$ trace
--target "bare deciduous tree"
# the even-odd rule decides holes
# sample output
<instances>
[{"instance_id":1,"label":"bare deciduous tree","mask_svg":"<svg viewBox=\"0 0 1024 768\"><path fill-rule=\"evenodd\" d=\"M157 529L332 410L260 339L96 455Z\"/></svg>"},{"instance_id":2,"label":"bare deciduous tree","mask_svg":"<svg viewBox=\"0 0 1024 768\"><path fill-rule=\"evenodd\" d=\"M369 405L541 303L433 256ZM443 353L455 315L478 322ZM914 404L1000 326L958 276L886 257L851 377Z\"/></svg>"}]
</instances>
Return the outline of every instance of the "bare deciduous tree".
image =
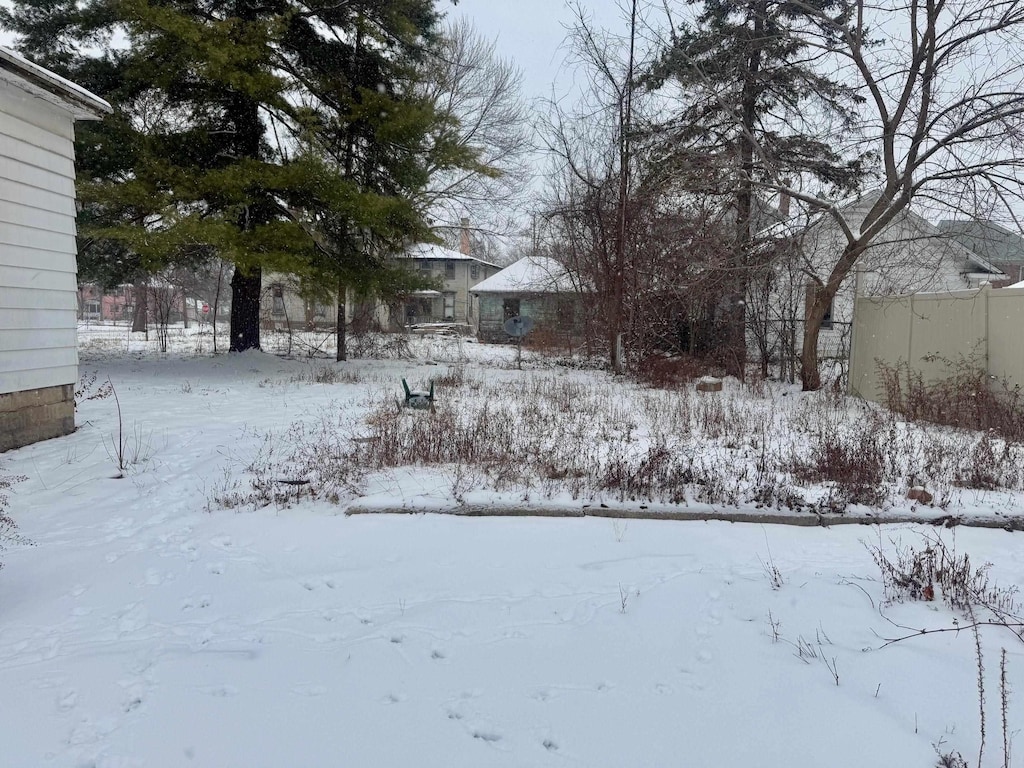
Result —
<instances>
[{"instance_id":1,"label":"bare deciduous tree","mask_svg":"<svg viewBox=\"0 0 1024 768\"><path fill-rule=\"evenodd\" d=\"M846 241L833 257L827 276L815 282L805 318L801 372L805 389L819 389L818 342L820 325L831 302L862 256L897 216L912 204L939 204L943 209L1016 221L1024 198L1021 169L1024 164L1024 3L1020 0L917 0L879 5L862 0L843 0L828 11L794 0L816 22L816 45L833 57L837 68L866 98L860 123L846 149L852 152L869 148L881 158L879 196L863 215L849 220L834 202L790 187L785 192L835 219Z\"/></svg>"},{"instance_id":2,"label":"bare deciduous tree","mask_svg":"<svg viewBox=\"0 0 1024 768\"><path fill-rule=\"evenodd\" d=\"M497 56L494 42L482 37L467 20L459 20L448 25L437 48L421 66L414 88L432 104L442 117L431 136L434 167L428 168L429 182L420 194L420 202L439 222L438 226L448 228L458 236L459 221L468 213L481 229L488 232L505 232L511 224L510 215L518 206L530 176L528 157L532 147L527 108L521 96L521 73L513 64ZM465 156L465 164L452 164L452 155Z\"/></svg>"}]
</instances>

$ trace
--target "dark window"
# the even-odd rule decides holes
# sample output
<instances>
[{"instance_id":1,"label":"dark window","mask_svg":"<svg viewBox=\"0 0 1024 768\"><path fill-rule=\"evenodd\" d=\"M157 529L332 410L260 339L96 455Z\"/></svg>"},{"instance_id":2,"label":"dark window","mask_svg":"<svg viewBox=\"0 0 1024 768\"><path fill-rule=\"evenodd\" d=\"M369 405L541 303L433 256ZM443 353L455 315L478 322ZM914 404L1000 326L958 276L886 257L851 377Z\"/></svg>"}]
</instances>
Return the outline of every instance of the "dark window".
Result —
<instances>
[{"instance_id":1,"label":"dark window","mask_svg":"<svg viewBox=\"0 0 1024 768\"><path fill-rule=\"evenodd\" d=\"M833 328L833 320L834 298L829 304L823 317L820 328L824 329L829 329ZM805 297L805 319L809 312L814 300L815 292L815 287L813 283L808 283L806 288Z\"/></svg>"},{"instance_id":2,"label":"dark window","mask_svg":"<svg viewBox=\"0 0 1024 768\"><path fill-rule=\"evenodd\" d=\"M470 276L472 280L477 280L479 277L479 266L476 262L472 262L470 268Z\"/></svg>"},{"instance_id":3,"label":"dark window","mask_svg":"<svg viewBox=\"0 0 1024 768\"><path fill-rule=\"evenodd\" d=\"M283 286L279 285L274 285L272 288L272 314L277 315L285 315L285 307L283 293Z\"/></svg>"},{"instance_id":4,"label":"dark window","mask_svg":"<svg viewBox=\"0 0 1024 768\"><path fill-rule=\"evenodd\" d=\"M825 329L829 329L833 328L833 316L834 298L829 304L823 317L821 325L821 328Z\"/></svg>"},{"instance_id":5,"label":"dark window","mask_svg":"<svg viewBox=\"0 0 1024 768\"><path fill-rule=\"evenodd\" d=\"M450 261L445 263L445 277L450 280L455 278L455 263Z\"/></svg>"},{"instance_id":6,"label":"dark window","mask_svg":"<svg viewBox=\"0 0 1024 768\"><path fill-rule=\"evenodd\" d=\"M520 312L520 299L508 299L508 298L503 301L503 318L507 320L508 318L519 316Z\"/></svg>"}]
</instances>

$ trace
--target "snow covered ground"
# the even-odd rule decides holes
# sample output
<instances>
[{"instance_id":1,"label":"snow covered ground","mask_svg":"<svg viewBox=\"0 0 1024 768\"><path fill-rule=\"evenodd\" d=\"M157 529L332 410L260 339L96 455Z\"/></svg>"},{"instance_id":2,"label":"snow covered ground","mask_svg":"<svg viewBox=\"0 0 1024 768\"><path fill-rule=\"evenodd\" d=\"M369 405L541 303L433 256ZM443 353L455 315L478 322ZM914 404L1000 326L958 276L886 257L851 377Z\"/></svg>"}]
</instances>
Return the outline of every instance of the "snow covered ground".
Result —
<instances>
[{"instance_id":1,"label":"snow covered ground","mask_svg":"<svg viewBox=\"0 0 1024 768\"><path fill-rule=\"evenodd\" d=\"M887 604L878 570L866 545L916 544L938 534L1006 588L1024 582L1022 535L999 530L845 526L826 528L614 519L342 514L349 500L301 500L290 504L225 509L215 501L244 470L267 436L331 414L355 430L376 399L400 390L399 377L429 378L432 362L461 362L478 375L517 386L545 372L513 370L511 349L422 339L417 361L352 361L341 380L314 384L318 362L256 354L209 357L209 339L181 333L167 356L118 329L91 328L82 333L82 390L77 433L0 456L0 472L28 477L12 488L8 510L32 545L9 546L0 575L0 765L16 767L278 766L772 766L803 767L935 766L937 751L958 750L976 766L980 732L975 640L968 630L930 634L880 647L911 629L949 627L966 620L937 601ZM1006 647L1009 687L1024 691L1024 644L1005 627L981 630L987 716L984 765L1003 766L998 653ZM446 502L452 470L396 468L371 477L375 498L391 498L397 506ZM113 397L98 397L108 376L117 389L129 462L123 474L116 466L117 412ZM599 371L564 371L563 376L614 388ZM1011 693L1008 731L1018 730L1024 702ZM1016 511L1013 494L998 497L1005 510Z\"/></svg>"}]
</instances>

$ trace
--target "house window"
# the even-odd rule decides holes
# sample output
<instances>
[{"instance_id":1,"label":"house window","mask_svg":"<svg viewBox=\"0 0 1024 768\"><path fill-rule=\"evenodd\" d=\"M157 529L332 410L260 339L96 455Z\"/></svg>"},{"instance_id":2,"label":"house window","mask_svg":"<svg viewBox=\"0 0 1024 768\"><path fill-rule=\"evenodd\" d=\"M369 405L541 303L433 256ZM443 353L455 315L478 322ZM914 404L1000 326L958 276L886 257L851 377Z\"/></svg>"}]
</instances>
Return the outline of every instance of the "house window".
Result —
<instances>
[{"instance_id":1,"label":"house window","mask_svg":"<svg viewBox=\"0 0 1024 768\"><path fill-rule=\"evenodd\" d=\"M833 328L833 318L834 298L829 304L822 319L821 328L825 329L829 329Z\"/></svg>"},{"instance_id":2,"label":"house window","mask_svg":"<svg viewBox=\"0 0 1024 768\"><path fill-rule=\"evenodd\" d=\"M827 307L821 323L820 328L825 329L830 329L834 327L833 317L834 303L834 297ZM806 288L805 301L805 319L809 312L814 300L815 292L815 285L812 283L808 283Z\"/></svg>"},{"instance_id":3,"label":"house window","mask_svg":"<svg viewBox=\"0 0 1024 768\"><path fill-rule=\"evenodd\" d=\"M453 292L445 292L443 295L444 303L443 316L445 321L454 321L455 317L455 298L456 294Z\"/></svg>"},{"instance_id":4,"label":"house window","mask_svg":"<svg viewBox=\"0 0 1024 768\"><path fill-rule=\"evenodd\" d=\"M451 280L455 278L455 263L450 261L445 262L445 277L447 280Z\"/></svg>"},{"instance_id":5,"label":"house window","mask_svg":"<svg viewBox=\"0 0 1024 768\"><path fill-rule=\"evenodd\" d=\"M432 270L432 266L430 260L421 260L419 263L419 269L422 275L429 278L431 274Z\"/></svg>"},{"instance_id":6,"label":"house window","mask_svg":"<svg viewBox=\"0 0 1024 768\"><path fill-rule=\"evenodd\" d=\"M283 292L283 286L279 284L272 285L272 315L285 315L285 308Z\"/></svg>"},{"instance_id":7,"label":"house window","mask_svg":"<svg viewBox=\"0 0 1024 768\"><path fill-rule=\"evenodd\" d=\"M519 316L520 312L520 299L508 299L508 298L503 301L503 319L507 320L508 318Z\"/></svg>"},{"instance_id":8,"label":"house window","mask_svg":"<svg viewBox=\"0 0 1024 768\"><path fill-rule=\"evenodd\" d=\"M479 266L476 262L472 262L470 266L470 276L472 280L477 280L479 277Z\"/></svg>"}]
</instances>

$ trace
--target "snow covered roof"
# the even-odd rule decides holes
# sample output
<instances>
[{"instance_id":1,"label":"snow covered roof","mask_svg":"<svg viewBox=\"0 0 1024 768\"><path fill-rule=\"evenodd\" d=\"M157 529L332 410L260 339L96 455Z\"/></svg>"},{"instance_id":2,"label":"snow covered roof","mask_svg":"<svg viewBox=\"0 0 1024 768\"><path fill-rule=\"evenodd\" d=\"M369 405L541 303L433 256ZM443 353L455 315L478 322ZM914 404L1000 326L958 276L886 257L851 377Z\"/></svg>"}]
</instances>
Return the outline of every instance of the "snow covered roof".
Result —
<instances>
[{"instance_id":1,"label":"snow covered roof","mask_svg":"<svg viewBox=\"0 0 1024 768\"><path fill-rule=\"evenodd\" d=\"M0 46L0 79L18 87L33 96L44 100L51 104L71 112L76 120L99 119L112 111L111 104L78 85L28 60L10 48Z\"/></svg>"},{"instance_id":2,"label":"snow covered roof","mask_svg":"<svg viewBox=\"0 0 1024 768\"><path fill-rule=\"evenodd\" d=\"M474 293L549 293L572 292L577 290L577 283L564 265L551 257L532 256L523 258L469 289Z\"/></svg>"},{"instance_id":3,"label":"snow covered roof","mask_svg":"<svg viewBox=\"0 0 1024 768\"><path fill-rule=\"evenodd\" d=\"M450 261L474 261L489 266L498 267L499 265L435 244L425 243L417 243L407 248L403 254L399 254L397 258L424 259Z\"/></svg>"},{"instance_id":4,"label":"snow covered roof","mask_svg":"<svg viewBox=\"0 0 1024 768\"><path fill-rule=\"evenodd\" d=\"M1009 288L1024 288L1024 281L1021 281L1005 287Z\"/></svg>"}]
</instances>

